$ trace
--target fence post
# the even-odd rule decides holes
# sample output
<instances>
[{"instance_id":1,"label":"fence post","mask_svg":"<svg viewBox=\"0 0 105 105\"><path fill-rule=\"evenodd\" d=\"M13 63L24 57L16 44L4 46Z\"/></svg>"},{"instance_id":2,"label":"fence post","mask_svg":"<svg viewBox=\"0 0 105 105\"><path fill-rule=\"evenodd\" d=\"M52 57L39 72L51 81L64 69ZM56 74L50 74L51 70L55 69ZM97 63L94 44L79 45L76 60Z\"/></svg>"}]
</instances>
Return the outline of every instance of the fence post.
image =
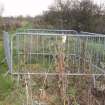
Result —
<instances>
[{"instance_id":1,"label":"fence post","mask_svg":"<svg viewBox=\"0 0 105 105\"><path fill-rule=\"evenodd\" d=\"M11 57L12 48L11 48L12 47L11 45L13 44L10 43L9 35L8 32L5 32L5 31L3 32L3 39L4 41L3 41L3 44L4 44L4 53L5 53L6 61L7 61L8 67L9 68L9 73L11 73L12 72L12 57ZM10 46L11 46L11 47Z\"/></svg>"}]
</instances>

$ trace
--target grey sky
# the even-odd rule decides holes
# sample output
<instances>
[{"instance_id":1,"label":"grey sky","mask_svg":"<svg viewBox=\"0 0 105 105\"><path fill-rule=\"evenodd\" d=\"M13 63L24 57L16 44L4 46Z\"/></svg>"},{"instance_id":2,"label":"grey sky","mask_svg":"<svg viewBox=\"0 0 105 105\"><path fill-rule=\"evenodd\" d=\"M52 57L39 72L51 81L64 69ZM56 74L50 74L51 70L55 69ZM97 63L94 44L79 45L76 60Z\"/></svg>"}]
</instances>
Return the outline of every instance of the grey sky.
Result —
<instances>
[{"instance_id":1,"label":"grey sky","mask_svg":"<svg viewBox=\"0 0 105 105\"><path fill-rule=\"evenodd\" d=\"M0 0L0 3L4 5L4 9L3 16L16 16L20 15L27 16L27 15L34 16L42 13L44 11L42 10L47 10L49 5L50 5L55 1L53 0ZM105 0L93 0L99 4L103 2L105 2Z\"/></svg>"}]
</instances>

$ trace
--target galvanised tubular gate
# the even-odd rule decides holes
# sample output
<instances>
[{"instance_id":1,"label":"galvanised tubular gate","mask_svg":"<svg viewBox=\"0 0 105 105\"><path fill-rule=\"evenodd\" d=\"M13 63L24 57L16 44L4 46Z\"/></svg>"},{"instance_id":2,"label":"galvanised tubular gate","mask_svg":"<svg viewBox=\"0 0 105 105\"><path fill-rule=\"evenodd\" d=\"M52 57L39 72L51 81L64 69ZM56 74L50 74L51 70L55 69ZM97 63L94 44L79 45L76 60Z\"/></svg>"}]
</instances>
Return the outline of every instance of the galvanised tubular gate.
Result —
<instances>
[{"instance_id":1,"label":"galvanised tubular gate","mask_svg":"<svg viewBox=\"0 0 105 105\"><path fill-rule=\"evenodd\" d=\"M74 30L57 30L39 29L27 29L29 30L25 30L22 32L17 32L16 34L11 41L12 45L11 51L12 59L12 68L11 72L17 74L15 73L25 74L29 72L29 73L34 74L38 74L49 73L47 74L53 73L50 75L55 75L58 73L56 69L55 71L56 65L56 60L58 55L62 52L64 53L65 71L64 75L81 75L104 74L105 58L105 36L101 34L97 34L85 32L78 33Z\"/></svg>"},{"instance_id":2,"label":"galvanised tubular gate","mask_svg":"<svg viewBox=\"0 0 105 105\"><path fill-rule=\"evenodd\" d=\"M43 82L42 87L38 90L44 91L44 87L43 87L46 82L47 78L48 78L52 76L59 76L59 80L61 79L62 83L62 87L61 88L63 96L66 97L68 93L67 93L68 81L69 83L68 78L74 76L87 76L92 77L92 82L95 88L96 86L96 80L101 76L105 76L105 35L101 34L90 33L86 32L82 32L78 33L77 31L73 30L62 30L42 29L26 29L28 30L20 31L16 32L11 38L11 40L9 43L9 36L7 32L4 32L4 45L7 62L9 69L9 73L10 73L17 76L19 81L21 75L24 80L25 80L26 90L26 99L25 104L28 105L33 105L33 103L43 105L45 105L36 99L33 99L32 94L32 83L31 79L35 74L36 77L40 75L44 78Z\"/></svg>"}]
</instances>

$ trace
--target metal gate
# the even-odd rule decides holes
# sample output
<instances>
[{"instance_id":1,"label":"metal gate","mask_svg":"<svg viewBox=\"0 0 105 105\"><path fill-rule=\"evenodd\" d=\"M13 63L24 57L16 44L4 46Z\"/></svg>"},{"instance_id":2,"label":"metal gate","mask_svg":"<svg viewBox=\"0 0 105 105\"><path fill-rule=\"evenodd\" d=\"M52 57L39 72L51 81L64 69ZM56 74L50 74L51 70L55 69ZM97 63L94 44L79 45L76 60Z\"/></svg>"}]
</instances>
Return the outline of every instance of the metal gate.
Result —
<instances>
[{"instance_id":1,"label":"metal gate","mask_svg":"<svg viewBox=\"0 0 105 105\"><path fill-rule=\"evenodd\" d=\"M55 74L55 75L60 72L59 71L57 67L59 61L61 56L63 57L62 60L64 63L64 73L68 75L72 75L72 74L76 75L83 74L104 74L105 62L105 36L103 35L96 34L84 32L78 33L76 31L72 30L58 30L38 29L29 29L22 32L17 32L12 41L12 67L12 73L28 73L28 72L32 74L44 73Z\"/></svg>"},{"instance_id":2,"label":"metal gate","mask_svg":"<svg viewBox=\"0 0 105 105\"><path fill-rule=\"evenodd\" d=\"M84 90L88 92L86 97L84 101L88 102L89 105L90 105L92 95L91 94L90 90L92 86L90 85L95 85L92 87L99 87L103 84L105 76L104 77L105 69L105 35L85 32L81 32L79 33L74 30L65 30L33 29L30 29L18 32L17 32L13 35L11 39L11 44L9 41L9 37L8 33L4 32L4 41L5 53L7 60L7 61L9 68L9 72L13 74L13 75L17 77L17 81L23 85L22 89L26 91L24 95L27 95L22 99L23 104L30 105L49 105L47 102L48 100L55 99L56 88L57 89L59 90L60 94L56 94L56 98L61 98L61 104L65 105L66 103L70 104L69 99L70 101L70 94L72 94L72 89L73 88L75 92L75 88L72 87L78 87L82 88L82 86L78 86L82 83L79 84L80 80L82 80L86 82L91 82L85 86L84 85ZM74 84L72 84L72 78L74 78ZM84 92L81 92L82 96L84 97ZM48 98L46 94L48 94L50 98L46 99ZM56 101L53 102L56 103ZM85 81L84 79L85 76Z\"/></svg>"}]
</instances>

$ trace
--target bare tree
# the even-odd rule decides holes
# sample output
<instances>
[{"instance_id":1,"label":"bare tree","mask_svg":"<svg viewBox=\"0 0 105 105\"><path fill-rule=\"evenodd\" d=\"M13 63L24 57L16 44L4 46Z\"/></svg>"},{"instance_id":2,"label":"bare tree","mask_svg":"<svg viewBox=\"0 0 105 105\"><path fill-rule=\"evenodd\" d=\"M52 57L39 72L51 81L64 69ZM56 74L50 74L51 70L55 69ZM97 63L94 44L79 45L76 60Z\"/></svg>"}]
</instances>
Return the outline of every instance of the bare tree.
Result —
<instances>
[{"instance_id":1,"label":"bare tree","mask_svg":"<svg viewBox=\"0 0 105 105\"><path fill-rule=\"evenodd\" d=\"M91 0L80 0L82 1L76 0L56 0L55 4L52 5L49 9L49 11L45 11L43 17L44 21L48 23L46 24L50 24L55 28L71 29L75 29L78 30L78 28L79 28L84 31L97 32L105 33L105 29L103 28L105 25L104 19L105 17L105 12L104 5L98 6L100 5L96 4Z\"/></svg>"}]
</instances>

